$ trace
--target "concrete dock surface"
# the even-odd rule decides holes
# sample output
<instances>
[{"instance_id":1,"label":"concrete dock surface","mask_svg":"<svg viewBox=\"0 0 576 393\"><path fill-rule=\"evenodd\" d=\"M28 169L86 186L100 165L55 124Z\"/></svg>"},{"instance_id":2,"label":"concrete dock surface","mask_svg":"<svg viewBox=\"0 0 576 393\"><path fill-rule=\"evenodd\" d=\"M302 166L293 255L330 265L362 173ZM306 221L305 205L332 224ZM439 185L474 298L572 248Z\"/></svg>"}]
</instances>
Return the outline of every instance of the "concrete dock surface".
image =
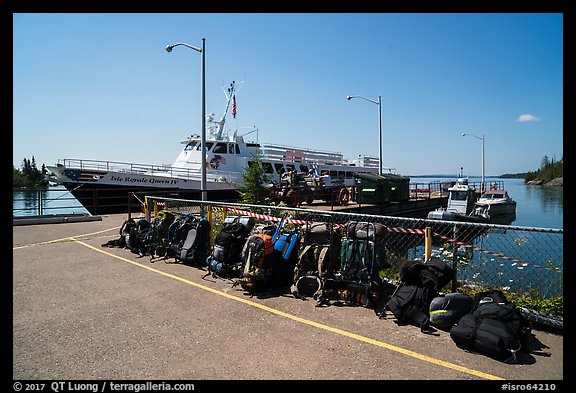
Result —
<instances>
[{"instance_id":1,"label":"concrete dock surface","mask_svg":"<svg viewBox=\"0 0 576 393\"><path fill-rule=\"evenodd\" d=\"M315 307L315 301L295 299L291 294L275 291L251 297L229 280L204 276L206 271L196 267L160 260L152 263L149 256L140 257L126 249L102 247L105 242L119 237L119 229L127 214L102 216L102 220L38 224L13 227L13 315L12 344L13 380L177 380L218 381L227 380L316 381L329 380L352 381L367 380L384 384L388 381L493 381L500 386L512 381L538 381L563 385L563 336L552 332L533 330L533 349L550 355L518 353L519 364L509 364L459 349L452 341L448 332L438 330L435 335L424 334L415 326L397 324L392 315L380 320L370 308L346 306Z\"/></svg>"}]
</instances>

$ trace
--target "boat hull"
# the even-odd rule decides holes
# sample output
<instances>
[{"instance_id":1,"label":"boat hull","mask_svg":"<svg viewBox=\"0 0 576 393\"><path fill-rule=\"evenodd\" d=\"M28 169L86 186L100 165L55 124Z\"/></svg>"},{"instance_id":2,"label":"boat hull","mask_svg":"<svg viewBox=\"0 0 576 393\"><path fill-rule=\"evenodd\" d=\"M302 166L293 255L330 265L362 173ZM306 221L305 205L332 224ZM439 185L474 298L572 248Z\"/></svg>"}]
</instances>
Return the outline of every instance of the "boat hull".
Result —
<instances>
[{"instance_id":1,"label":"boat hull","mask_svg":"<svg viewBox=\"0 0 576 393\"><path fill-rule=\"evenodd\" d=\"M122 186L111 186L103 184L94 184L62 183L67 190L79 201L90 214L94 215L115 214L133 212L143 212L143 203L146 196L151 196L175 198L191 200L202 200L201 190L180 189L164 187ZM238 201L241 195L234 189L223 189L221 190L207 190L207 199L211 201Z\"/></svg>"},{"instance_id":2,"label":"boat hull","mask_svg":"<svg viewBox=\"0 0 576 393\"><path fill-rule=\"evenodd\" d=\"M484 223L489 223L489 218L483 216L473 215L467 215L455 212L443 210L435 210L430 212L429 211L427 218L433 220L454 221L461 222Z\"/></svg>"},{"instance_id":3,"label":"boat hull","mask_svg":"<svg viewBox=\"0 0 576 393\"><path fill-rule=\"evenodd\" d=\"M481 208L485 211L492 217L515 214L516 208L516 202L497 203L493 203L489 204L476 202L476 206Z\"/></svg>"},{"instance_id":4,"label":"boat hull","mask_svg":"<svg viewBox=\"0 0 576 393\"><path fill-rule=\"evenodd\" d=\"M160 196L185 199L202 200L200 179L186 179L155 175L115 172L99 170L89 170L60 167L49 167L49 169L63 186L79 201L89 213L94 215L105 214L112 214L142 211L142 204L146 196ZM206 181L208 200L218 200L235 201L239 200L239 193L233 184L220 181Z\"/></svg>"}]
</instances>

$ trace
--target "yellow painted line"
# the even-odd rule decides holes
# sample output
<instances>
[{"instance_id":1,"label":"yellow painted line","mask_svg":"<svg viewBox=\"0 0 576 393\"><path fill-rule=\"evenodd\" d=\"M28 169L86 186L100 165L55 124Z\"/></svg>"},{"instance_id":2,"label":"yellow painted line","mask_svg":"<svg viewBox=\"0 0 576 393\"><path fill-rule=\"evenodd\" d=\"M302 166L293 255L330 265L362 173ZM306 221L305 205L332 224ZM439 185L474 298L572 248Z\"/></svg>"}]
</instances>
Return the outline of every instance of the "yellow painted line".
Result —
<instances>
[{"instance_id":1,"label":"yellow painted line","mask_svg":"<svg viewBox=\"0 0 576 393\"><path fill-rule=\"evenodd\" d=\"M503 378L434 358L390 344L326 325L296 316L284 312L258 303L244 298L237 297L221 291L151 267L119 256L90 245L74 238L69 238L77 243L94 250L120 260L145 269L182 282L204 290L245 304L295 321L304 324L328 331L366 343L380 347L433 364L482 378L493 380L503 380Z\"/></svg>"},{"instance_id":2,"label":"yellow painted line","mask_svg":"<svg viewBox=\"0 0 576 393\"><path fill-rule=\"evenodd\" d=\"M29 244L13 247L13 250L21 249L36 246L56 243L61 242L72 241L76 241L76 239L74 238L80 237L91 236L99 234L113 230L119 230L121 226L118 226L118 227L106 229L95 232L85 234L72 237L69 237L61 238L53 240Z\"/></svg>"}]
</instances>

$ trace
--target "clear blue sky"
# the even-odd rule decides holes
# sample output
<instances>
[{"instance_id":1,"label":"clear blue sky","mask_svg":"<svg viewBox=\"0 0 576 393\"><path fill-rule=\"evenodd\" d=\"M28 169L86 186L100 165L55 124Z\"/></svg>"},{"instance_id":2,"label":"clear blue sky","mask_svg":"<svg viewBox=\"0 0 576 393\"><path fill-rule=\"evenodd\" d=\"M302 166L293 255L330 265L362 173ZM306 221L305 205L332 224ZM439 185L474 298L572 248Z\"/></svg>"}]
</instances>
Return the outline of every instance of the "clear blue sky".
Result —
<instances>
[{"instance_id":1,"label":"clear blue sky","mask_svg":"<svg viewBox=\"0 0 576 393\"><path fill-rule=\"evenodd\" d=\"M462 166L466 176L481 175L481 141L462 132L485 137L485 160L486 176L537 170L543 157L563 158L563 14L554 13L449 13L445 14L349 13L322 14L318 13L173 14L165 13L17 13L13 15L13 165L20 167L24 158L35 157L38 166L53 164L63 157L158 164L173 162L182 147L180 140L200 130L200 53L181 46L167 54L164 46L181 41L200 48L202 36L206 38L206 109L220 117L226 104L223 89L232 81L243 82L237 96L237 118L228 117L227 128L257 126L259 141L342 152L349 159L362 154L378 157L378 106L363 99L345 100L347 95L359 95L375 100L382 96L383 165L405 175L434 174L456 174Z\"/></svg>"}]
</instances>

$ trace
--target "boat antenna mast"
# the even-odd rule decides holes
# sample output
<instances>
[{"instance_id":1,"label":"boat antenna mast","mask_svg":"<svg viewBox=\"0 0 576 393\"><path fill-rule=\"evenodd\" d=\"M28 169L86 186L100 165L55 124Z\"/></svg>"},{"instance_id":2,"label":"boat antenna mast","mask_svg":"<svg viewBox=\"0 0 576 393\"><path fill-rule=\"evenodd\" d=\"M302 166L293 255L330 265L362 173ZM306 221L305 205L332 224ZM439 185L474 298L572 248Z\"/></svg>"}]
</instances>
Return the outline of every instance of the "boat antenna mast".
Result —
<instances>
[{"instance_id":1,"label":"boat antenna mast","mask_svg":"<svg viewBox=\"0 0 576 393\"><path fill-rule=\"evenodd\" d=\"M216 131L214 135L216 139L220 139L223 133L226 116L231 102L234 98L239 89L236 88L236 82L232 81L228 88L224 90L224 94L226 95L227 101L225 109L221 119L219 121L215 122L216 126ZM243 83L242 81L238 83Z\"/></svg>"}]
</instances>

